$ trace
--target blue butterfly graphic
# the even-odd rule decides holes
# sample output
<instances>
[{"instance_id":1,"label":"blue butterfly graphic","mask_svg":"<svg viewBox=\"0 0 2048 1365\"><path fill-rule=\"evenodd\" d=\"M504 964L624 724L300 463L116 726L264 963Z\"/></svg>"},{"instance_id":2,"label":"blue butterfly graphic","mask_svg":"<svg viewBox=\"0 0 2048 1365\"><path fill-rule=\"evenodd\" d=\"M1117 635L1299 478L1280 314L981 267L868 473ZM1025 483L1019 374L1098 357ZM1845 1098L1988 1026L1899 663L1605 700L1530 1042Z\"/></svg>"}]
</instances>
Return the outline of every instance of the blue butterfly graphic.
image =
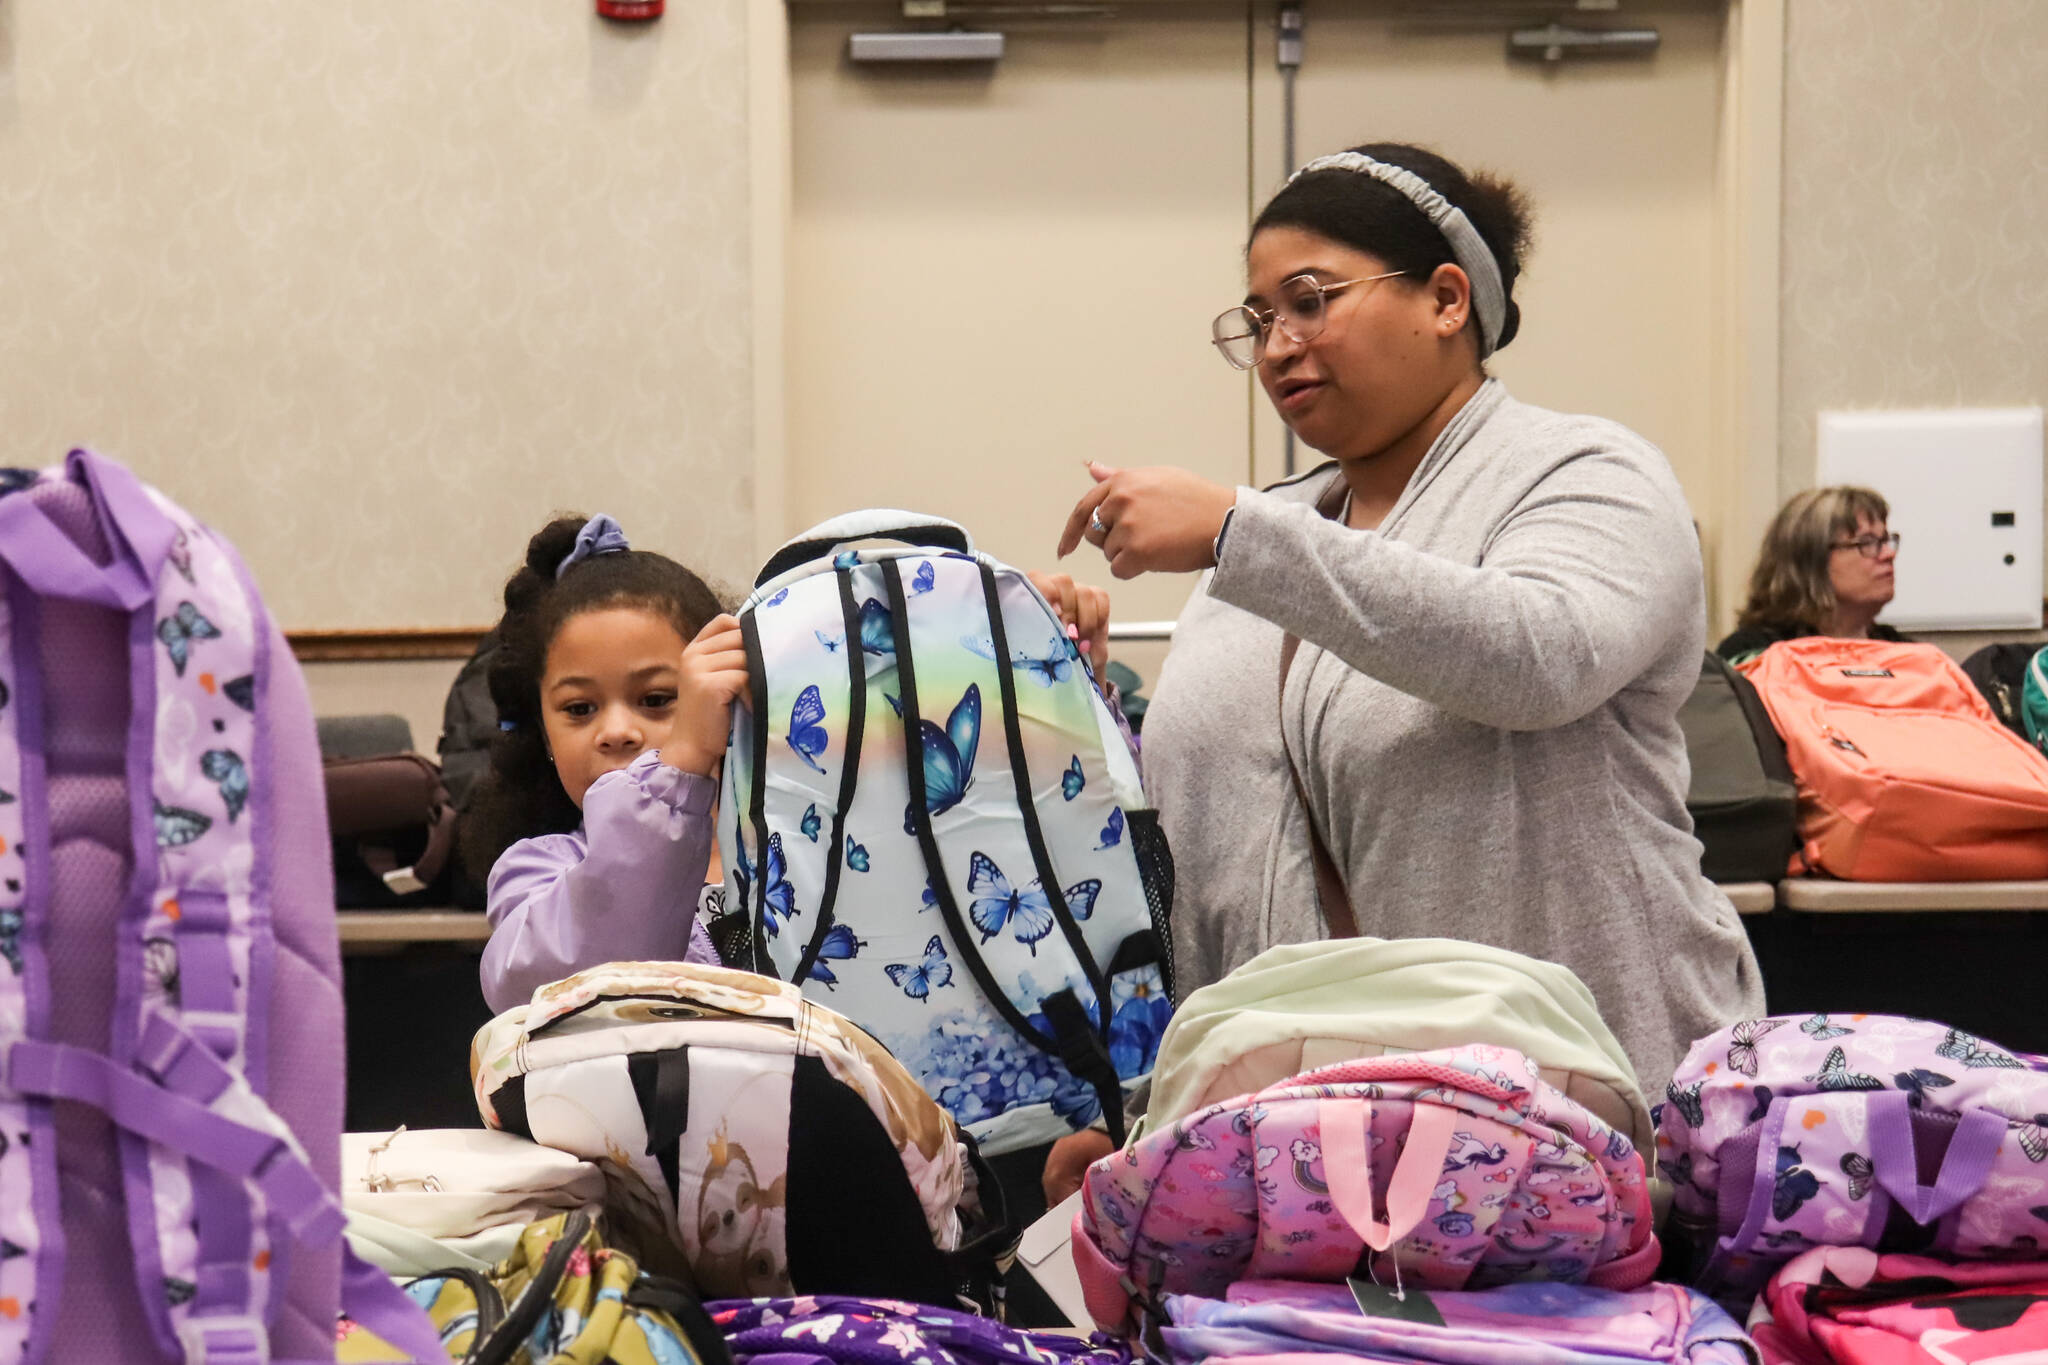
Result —
<instances>
[{"instance_id":1,"label":"blue butterfly graphic","mask_svg":"<svg viewBox=\"0 0 2048 1365\"><path fill-rule=\"evenodd\" d=\"M807 806L800 823L800 832L814 844L818 841L822 825L814 803Z\"/></svg>"},{"instance_id":2,"label":"blue butterfly graphic","mask_svg":"<svg viewBox=\"0 0 2048 1365\"><path fill-rule=\"evenodd\" d=\"M894 639L893 620L888 608L877 599L868 598L861 605L858 615L858 625L861 647L864 652L880 656L894 654Z\"/></svg>"},{"instance_id":3,"label":"blue butterfly graphic","mask_svg":"<svg viewBox=\"0 0 2048 1365\"><path fill-rule=\"evenodd\" d=\"M1051 687L1071 676L1074 654L1071 642L1055 635L1051 640L1045 655L1039 656L1013 651L1009 663L1012 668L1022 671L1042 686ZM1000 663L990 636L961 636L960 644L979 657Z\"/></svg>"},{"instance_id":4,"label":"blue butterfly graphic","mask_svg":"<svg viewBox=\"0 0 2048 1365\"><path fill-rule=\"evenodd\" d=\"M203 814L175 806L166 807L160 802L155 802L153 812L157 842L160 847L177 847L191 843L205 833L211 826L212 820Z\"/></svg>"},{"instance_id":5,"label":"blue butterfly graphic","mask_svg":"<svg viewBox=\"0 0 2048 1365\"><path fill-rule=\"evenodd\" d=\"M1777 1153L1772 1202L1773 1216L1781 1222L1792 1218L1801 1207L1820 1192L1819 1178L1799 1164L1800 1154L1797 1148L1781 1146Z\"/></svg>"},{"instance_id":6,"label":"blue butterfly graphic","mask_svg":"<svg viewBox=\"0 0 2048 1365\"><path fill-rule=\"evenodd\" d=\"M242 758L231 750L220 749L207 751L201 756L200 767L204 776L217 783L231 824L236 820L246 804L250 788L249 774Z\"/></svg>"},{"instance_id":7,"label":"blue butterfly graphic","mask_svg":"<svg viewBox=\"0 0 2048 1365\"><path fill-rule=\"evenodd\" d=\"M1101 832L1097 852L1118 846L1122 841L1125 825L1125 814L1119 807L1113 810L1107 824Z\"/></svg>"},{"instance_id":8,"label":"blue butterfly graphic","mask_svg":"<svg viewBox=\"0 0 2048 1365\"><path fill-rule=\"evenodd\" d=\"M1704 1125L1702 1094L1704 1082L1696 1082L1689 1086L1681 1088L1674 1081L1667 1083L1667 1097L1689 1127L1697 1129Z\"/></svg>"},{"instance_id":9,"label":"blue butterfly graphic","mask_svg":"<svg viewBox=\"0 0 2048 1365\"><path fill-rule=\"evenodd\" d=\"M865 846L856 842L850 833L846 838L846 863L854 871L864 873L870 871L870 861L868 852Z\"/></svg>"},{"instance_id":10,"label":"blue butterfly graphic","mask_svg":"<svg viewBox=\"0 0 2048 1365\"><path fill-rule=\"evenodd\" d=\"M981 700L977 684L970 684L949 716L944 729L927 720L920 722L927 813L935 819L960 803L971 783L981 724ZM915 831L914 811L906 808L905 831Z\"/></svg>"},{"instance_id":11,"label":"blue butterfly graphic","mask_svg":"<svg viewBox=\"0 0 2048 1365\"><path fill-rule=\"evenodd\" d=\"M836 653L844 643L844 635L833 635L829 636L822 631L814 630L814 635L829 653Z\"/></svg>"},{"instance_id":12,"label":"blue butterfly graphic","mask_svg":"<svg viewBox=\"0 0 2048 1365\"><path fill-rule=\"evenodd\" d=\"M891 983L899 987L912 999L926 1000L933 989L948 986L952 983L953 970L940 937L935 934L927 944L922 962L914 967L908 964L895 963L885 964L884 970Z\"/></svg>"},{"instance_id":13,"label":"blue butterfly graphic","mask_svg":"<svg viewBox=\"0 0 2048 1365\"><path fill-rule=\"evenodd\" d=\"M899 698L883 692L883 698L890 706L899 719L902 717L902 705Z\"/></svg>"},{"instance_id":14,"label":"blue butterfly graphic","mask_svg":"<svg viewBox=\"0 0 2048 1365\"><path fill-rule=\"evenodd\" d=\"M1877 1077L1849 1071L1844 1050L1838 1045L1828 1053L1819 1072L1805 1078L1823 1092L1852 1091L1871 1091L1884 1089L1882 1081Z\"/></svg>"},{"instance_id":15,"label":"blue butterfly graphic","mask_svg":"<svg viewBox=\"0 0 2048 1365\"><path fill-rule=\"evenodd\" d=\"M1801 1030L1817 1040L1828 1040L1853 1033L1854 1029L1833 1025L1828 1014L1822 1013L1813 1016L1801 1024Z\"/></svg>"},{"instance_id":16,"label":"blue butterfly graphic","mask_svg":"<svg viewBox=\"0 0 2048 1365\"><path fill-rule=\"evenodd\" d=\"M1909 1108L1923 1108L1927 1090L1949 1087L1955 1083L1952 1077L1929 1070L1917 1068L1894 1075L1894 1083L1899 1090L1907 1092Z\"/></svg>"},{"instance_id":17,"label":"blue butterfly graphic","mask_svg":"<svg viewBox=\"0 0 2048 1365\"><path fill-rule=\"evenodd\" d=\"M1084 790L1086 781L1078 755L1072 755L1069 769L1062 775L1062 795L1065 800L1071 802Z\"/></svg>"},{"instance_id":18,"label":"blue butterfly graphic","mask_svg":"<svg viewBox=\"0 0 2048 1365\"><path fill-rule=\"evenodd\" d=\"M910 595L914 596L930 592L935 588L935 572L933 564L929 561L922 562L913 577Z\"/></svg>"},{"instance_id":19,"label":"blue butterfly graphic","mask_svg":"<svg viewBox=\"0 0 2048 1365\"><path fill-rule=\"evenodd\" d=\"M786 587L761 604L763 609L777 606L781 604L787 599L790 589Z\"/></svg>"},{"instance_id":20,"label":"blue butterfly graphic","mask_svg":"<svg viewBox=\"0 0 2048 1365\"><path fill-rule=\"evenodd\" d=\"M0 954L18 977L24 971L24 961L18 940L24 924L23 910L17 907L0 909Z\"/></svg>"},{"instance_id":21,"label":"blue butterfly graphic","mask_svg":"<svg viewBox=\"0 0 2048 1365\"><path fill-rule=\"evenodd\" d=\"M1965 1067L1975 1069L2023 1069L2023 1064L2010 1055L1984 1044L1982 1040L1952 1027L1936 1050L1938 1056L1962 1062Z\"/></svg>"},{"instance_id":22,"label":"blue butterfly graphic","mask_svg":"<svg viewBox=\"0 0 2048 1365\"><path fill-rule=\"evenodd\" d=\"M795 917L799 912L795 905L794 888L787 879L780 832L770 834L767 846L763 923L770 937L778 936L779 918L786 919ZM747 858L745 846L742 841L737 847L739 895L742 909L749 903L749 892L756 870Z\"/></svg>"},{"instance_id":23,"label":"blue butterfly graphic","mask_svg":"<svg viewBox=\"0 0 2048 1365\"><path fill-rule=\"evenodd\" d=\"M838 979L827 964L832 961L852 960L867 945L866 941L857 939L849 927L842 924L835 924L826 934L809 973L809 979L821 982L829 989L836 986Z\"/></svg>"},{"instance_id":24,"label":"blue butterfly graphic","mask_svg":"<svg viewBox=\"0 0 2048 1365\"><path fill-rule=\"evenodd\" d=\"M252 713L255 709L255 681L252 675L245 675L222 683L222 690L232 703L244 710Z\"/></svg>"},{"instance_id":25,"label":"blue butterfly graphic","mask_svg":"<svg viewBox=\"0 0 2048 1365\"><path fill-rule=\"evenodd\" d=\"M935 888L928 876L922 894L919 914L938 907L938 898Z\"/></svg>"},{"instance_id":26,"label":"blue butterfly graphic","mask_svg":"<svg viewBox=\"0 0 2048 1365\"><path fill-rule=\"evenodd\" d=\"M827 771L815 760L828 748L829 737L821 724L827 717L818 686L814 684L805 688L793 704L786 742L794 753L816 772L822 775Z\"/></svg>"},{"instance_id":27,"label":"blue butterfly graphic","mask_svg":"<svg viewBox=\"0 0 2048 1365\"><path fill-rule=\"evenodd\" d=\"M848 550L842 552L834 557L833 566L835 570L844 570L857 566L860 562L858 552Z\"/></svg>"},{"instance_id":28,"label":"blue butterfly graphic","mask_svg":"<svg viewBox=\"0 0 2048 1365\"><path fill-rule=\"evenodd\" d=\"M1029 947L1035 957L1035 944L1049 935L1056 923L1050 900L1037 879L1014 889L997 865L981 851L971 853L968 888L973 900L968 915L986 943L1010 926L1017 940ZM1070 911L1076 920L1089 919L1102 884L1096 878L1079 882L1064 893Z\"/></svg>"},{"instance_id":29,"label":"blue butterfly graphic","mask_svg":"<svg viewBox=\"0 0 2048 1365\"><path fill-rule=\"evenodd\" d=\"M165 645L173 664L175 674L181 678L187 664L191 647L196 641L219 638L221 633L190 601L182 601L174 614L159 621L157 628L158 637Z\"/></svg>"}]
</instances>

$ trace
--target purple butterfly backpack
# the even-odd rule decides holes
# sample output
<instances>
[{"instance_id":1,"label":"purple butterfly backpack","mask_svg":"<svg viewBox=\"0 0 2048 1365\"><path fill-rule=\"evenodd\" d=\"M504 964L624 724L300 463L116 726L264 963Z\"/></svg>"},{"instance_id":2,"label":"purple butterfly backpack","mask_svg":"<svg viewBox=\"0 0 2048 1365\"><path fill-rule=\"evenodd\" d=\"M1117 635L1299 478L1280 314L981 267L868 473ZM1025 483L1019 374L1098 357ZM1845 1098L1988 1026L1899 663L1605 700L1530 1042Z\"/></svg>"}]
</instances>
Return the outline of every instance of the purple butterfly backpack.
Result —
<instances>
[{"instance_id":1,"label":"purple butterfly backpack","mask_svg":"<svg viewBox=\"0 0 2048 1365\"><path fill-rule=\"evenodd\" d=\"M1671 1083L1659 1119L1660 1173L1674 1185L1673 1234L1692 1243L1702 1288L1753 1295L1779 1265L1814 1246L1857 1246L1885 1252L1924 1252L1954 1259L2039 1258L2048 1234L2048 1058L2017 1054L1939 1023L1880 1015L1815 1015L1741 1022L1695 1043Z\"/></svg>"},{"instance_id":2,"label":"purple butterfly backpack","mask_svg":"<svg viewBox=\"0 0 2048 1365\"><path fill-rule=\"evenodd\" d=\"M1134 1308L1156 1318L1168 1293L1217 1297L1240 1279L1337 1281L1355 1273L1432 1289L1480 1289L1529 1279L1631 1289L1648 1282L1658 1263L1643 1158L1626 1137L1537 1076L1526 1056L1503 1047L1469 1046L1343 1062L1199 1110L1097 1162L1088 1171L1071 1246L1090 1311L1104 1331L1126 1328Z\"/></svg>"},{"instance_id":3,"label":"purple butterfly backpack","mask_svg":"<svg viewBox=\"0 0 2048 1365\"><path fill-rule=\"evenodd\" d=\"M80 450L51 471L0 469L0 957L0 1365L51 1361L233 1363L332 1359L344 1274L337 1182L343 1089L342 1003L319 760L302 676L234 551L116 463ZM357 1264L349 1269L350 1310L417 1353L435 1342L389 1281Z\"/></svg>"}]
</instances>

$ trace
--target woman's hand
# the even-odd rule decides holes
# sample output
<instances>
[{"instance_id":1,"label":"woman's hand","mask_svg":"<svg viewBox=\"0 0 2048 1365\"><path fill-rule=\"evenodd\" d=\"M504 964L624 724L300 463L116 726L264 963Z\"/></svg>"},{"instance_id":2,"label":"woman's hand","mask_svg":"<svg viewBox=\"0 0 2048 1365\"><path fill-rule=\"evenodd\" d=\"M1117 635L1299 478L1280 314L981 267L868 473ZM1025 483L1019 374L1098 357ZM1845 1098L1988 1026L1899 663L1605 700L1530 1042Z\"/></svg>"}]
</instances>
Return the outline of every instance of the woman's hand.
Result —
<instances>
[{"instance_id":1,"label":"woman's hand","mask_svg":"<svg viewBox=\"0 0 2048 1365\"><path fill-rule=\"evenodd\" d=\"M1101 549L1114 575L1124 580L1146 572L1192 572L1214 566L1214 542L1236 497L1236 491L1169 465L1121 470L1090 461L1087 468L1096 485L1079 500L1069 518L1057 549L1063 558L1084 539Z\"/></svg>"},{"instance_id":2,"label":"woman's hand","mask_svg":"<svg viewBox=\"0 0 2048 1365\"><path fill-rule=\"evenodd\" d=\"M1058 1140L1050 1149L1041 1182L1048 1209L1053 1208L1080 1189L1087 1169L1094 1162L1113 1153L1116 1149L1108 1134L1100 1130L1088 1129Z\"/></svg>"},{"instance_id":3,"label":"woman's hand","mask_svg":"<svg viewBox=\"0 0 2048 1365\"><path fill-rule=\"evenodd\" d=\"M709 777L715 775L725 750L731 726L731 704L748 696L749 675L740 624L729 613L712 619L683 650L673 726L661 752L662 761L682 771Z\"/></svg>"},{"instance_id":4,"label":"woman's hand","mask_svg":"<svg viewBox=\"0 0 2048 1365\"><path fill-rule=\"evenodd\" d=\"M1108 636L1110 601L1107 590L1077 582L1067 573L1028 573L1030 581L1056 610L1067 631L1087 659L1100 685L1107 688Z\"/></svg>"}]
</instances>

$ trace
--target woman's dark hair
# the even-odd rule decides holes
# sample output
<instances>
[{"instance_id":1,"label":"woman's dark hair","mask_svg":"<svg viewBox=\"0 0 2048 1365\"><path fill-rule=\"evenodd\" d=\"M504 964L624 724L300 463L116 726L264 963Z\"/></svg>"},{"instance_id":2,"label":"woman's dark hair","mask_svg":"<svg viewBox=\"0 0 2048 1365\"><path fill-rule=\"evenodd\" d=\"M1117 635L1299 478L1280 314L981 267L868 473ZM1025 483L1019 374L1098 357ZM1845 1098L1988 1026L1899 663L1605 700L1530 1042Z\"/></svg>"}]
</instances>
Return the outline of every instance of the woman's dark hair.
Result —
<instances>
[{"instance_id":1,"label":"woman's dark hair","mask_svg":"<svg viewBox=\"0 0 2048 1365\"><path fill-rule=\"evenodd\" d=\"M1279 191L1254 222L1251 237L1270 227L1297 227L1374 256L1411 278L1425 281L1440 265L1457 263L1446 237L1404 193L1380 181L1352 170L1334 168L1305 175ZM1525 195L1508 181L1477 172L1469 173L1433 152L1407 144L1377 142L1348 150L1413 172L1465 214L1493 254L1500 272L1507 307L1496 349L1506 346L1519 331L1519 310L1512 293L1532 237L1532 211Z\"/></svg>"},{"instance_id":2,"label":"woman's dark hair","mask_svg":"<svg viewBox=\"0 0 2048 1365\"><path fill-rule=\"evenodd\" d=\"M503 596L505 611L497 627L498 645L489 665L488 682L501 727L491 746L489 769L477 787L463 824L462 843L468 870L478 884L485 884L498 857L516 841L544 834L574 831L582 815L562 786L546 747L539 688L549 647L564 622L585 611L625 606L646 608L669 621L686 642L724 609L716 595L698 576L665 555L636 550L597 555L579 562L557 581L556 568L573 547L587 518L562 515L545 526L529 540L523 565L506 583Z\"/></svg>"}]
</instances>

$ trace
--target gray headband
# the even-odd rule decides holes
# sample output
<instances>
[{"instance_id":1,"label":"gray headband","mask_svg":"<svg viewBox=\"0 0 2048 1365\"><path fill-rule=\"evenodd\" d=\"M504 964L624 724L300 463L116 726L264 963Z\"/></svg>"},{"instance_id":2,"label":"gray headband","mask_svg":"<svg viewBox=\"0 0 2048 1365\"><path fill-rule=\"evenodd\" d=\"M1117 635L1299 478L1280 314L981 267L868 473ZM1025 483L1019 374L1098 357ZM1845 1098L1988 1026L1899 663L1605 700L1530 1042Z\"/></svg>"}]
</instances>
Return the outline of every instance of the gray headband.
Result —
<instances>
[{"instance_id":1,"label":"gray headband","mask_svg":"<svg viewBox=\"0 0 2048 1365\"><path fill-rule=\"evenodd\" d=\"M1289 186L1305 175L1327 170L1344 170L1365 174L1399 191L1416 205L1444 236L1457 262L1470 280L1473 306L1480 325L1480 359L1486 359L1497 347L1505 323L1506 297L1496 258L1465 213L1413 172L1351 151L1315 158L1289 177Z\"/></svg>"}]
</instances>

